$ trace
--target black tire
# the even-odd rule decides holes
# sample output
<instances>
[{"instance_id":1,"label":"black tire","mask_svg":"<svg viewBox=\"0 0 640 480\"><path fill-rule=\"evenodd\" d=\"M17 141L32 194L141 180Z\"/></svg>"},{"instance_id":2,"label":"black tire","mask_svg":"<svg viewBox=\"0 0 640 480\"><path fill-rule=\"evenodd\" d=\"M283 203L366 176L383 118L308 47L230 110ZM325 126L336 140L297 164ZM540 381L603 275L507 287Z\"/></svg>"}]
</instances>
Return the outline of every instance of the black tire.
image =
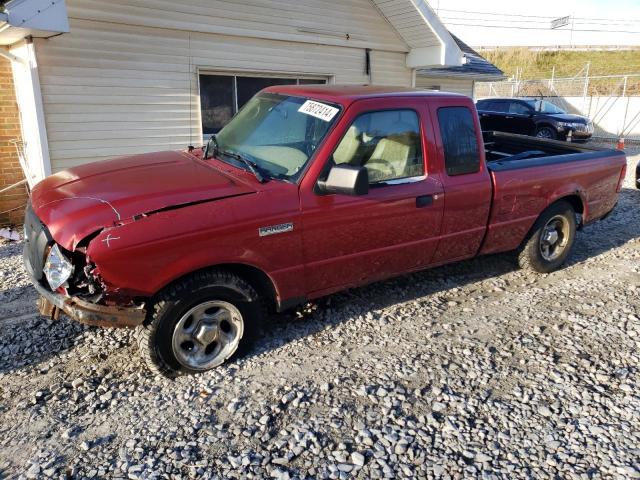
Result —
<instances>
[{"instance_id":1,"label":"black tire","mask_svg":"<svg viewBox=\"0 0 640 480\"><path fill-rule=\"evenodd\" d=\"M173 377L187 373L199 373L213 368L193 368L178 359L174 351L174 335L176 327L183 317L194 308L209 302L218 302L233 305L240 314L243 327L236 337L239 337L237 348L226 357L225 362L247 351L260 331L266 311L264 304L253 287L239 276L223 270L209 270L196 273L165 288L149 305L147 320L138 328L137 337L140 353L149 368L155 373L169 377Z\"/></svg>"},{"instance_id":2,"label":"black tire","mask_svg":"<svg viewBox=\"0 0 640 480\"><path fill-rule=\"evenodd\" d=\"M556 131L556 130L549 126L544 125L539 127L538 127L535 132L535 136L539 138L558 140L558 135Z\"/></svg>"},{"instance_id":3,"label":"black tire","mask_svg":"<svg viewBox=\"0 0 640 480\"><path fill-rule=\"evenodd\" d=\"M575 241L576 231L576 217L575 212L571 204L565 201L558 201L547 208L538 218L518 252L518 263L521 268L541 273L549 273L560 268L569 256ZM561 230L567 230L559 234L557 246L563 249L555 255L551 254L550 245L546 240L545 233L551 231L547 229L551 221L554 227L558 222L562 222ZM558 233L558 228L551 228Z\"/></svg>"}]
</instances>

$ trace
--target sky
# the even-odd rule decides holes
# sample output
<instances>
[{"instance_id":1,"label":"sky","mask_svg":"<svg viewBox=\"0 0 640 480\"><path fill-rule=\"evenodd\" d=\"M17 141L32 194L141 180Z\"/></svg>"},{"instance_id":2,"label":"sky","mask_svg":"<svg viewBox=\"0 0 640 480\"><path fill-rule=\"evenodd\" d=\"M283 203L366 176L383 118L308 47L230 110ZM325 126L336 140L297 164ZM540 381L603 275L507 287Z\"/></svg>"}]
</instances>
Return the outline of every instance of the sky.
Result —
<instances>
[{"instance_id":1,"label":"sky","mask_svg":"<svg viewBox=\"0 0 640 480\"><path fill-rule=\"evenodd\" d=\"M586 46L605 45L640 46L640 0L482 0L428 0L447 28L468 44L475 47L490 46ZM551 19L569 16L573 19L568 25L557 29L550 29Z\"/></svg>"}]
</instances>

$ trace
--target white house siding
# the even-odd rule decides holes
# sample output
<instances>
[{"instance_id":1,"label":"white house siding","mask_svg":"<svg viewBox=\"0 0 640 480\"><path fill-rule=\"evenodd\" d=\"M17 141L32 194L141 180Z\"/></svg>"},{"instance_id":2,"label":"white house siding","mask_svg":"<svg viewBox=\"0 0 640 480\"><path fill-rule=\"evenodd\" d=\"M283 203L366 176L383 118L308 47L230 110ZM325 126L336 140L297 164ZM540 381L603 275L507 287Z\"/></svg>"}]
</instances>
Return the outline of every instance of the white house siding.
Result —
<instances>
[{"instance_id":1,"label":"white house siding","mask_svg":"<svg viewBox=\"0 0 640 480\"><path fill-rule=\"evenodd\" d=\"M442 77L438 76L432 77L428 77L420 75L416 75L416 88L430 88L438 85L440 91L447 92L458 93L473 97L473 79L454 78Z\"/></svg>"},{"instance_id":2,"label":"white house siding","mask_svg":"<svg viewBox=\"0 0 640 480\"><path fill-rule=\"evenodd\" d=\"M401 51L407 51L407 46L397 33L376 9L369 0L189 0L178 2L170 0L67 0L68 14L71 19L88 19L130 25L135 25L176 30L282 40ZM345 39L348 32L350 39Z\"/></svg>"},{"instance_id":3,"label":"white house siding","mask_svg":"<svg viewBox=\"0 0 640 480\"><path fill-rule=\"evenodd\" d=\"M349 84L367 83L364 46L371 38L377 38L372 54L372 83L410 86L412 71L405 66L406 48L390 26L367 0L319 2L245 0L238 2L210 2L206 0L191 0L182 3L154 0L119 1L67 0L72 32L46 40L36 39L36 47L52 170L56 171L90 161L123 155L169 149L180 149L202 142L198 90L198 71L222 71L323 76L336 83ZM318 34L294 33L303 20L300 13L306 7L318 14L308 28L347 29L359 42L331 37L327 42ZM257 23L275 35L290 35L287 41L256 37L265 34L252 29ZM220 31L244 31L245 36L201 31L218 29L212 22L220 22ZM268 14L272 23L259 22L261 16ZM170 14L169 7L190 13ZM242 16L236 22L228 19L233 15ZM335 44L305 43L314 40ZM274 8L280 8L281 15L274 15ZM334 7L340 14L326 11Z\"/></svg>"}]
</instances>

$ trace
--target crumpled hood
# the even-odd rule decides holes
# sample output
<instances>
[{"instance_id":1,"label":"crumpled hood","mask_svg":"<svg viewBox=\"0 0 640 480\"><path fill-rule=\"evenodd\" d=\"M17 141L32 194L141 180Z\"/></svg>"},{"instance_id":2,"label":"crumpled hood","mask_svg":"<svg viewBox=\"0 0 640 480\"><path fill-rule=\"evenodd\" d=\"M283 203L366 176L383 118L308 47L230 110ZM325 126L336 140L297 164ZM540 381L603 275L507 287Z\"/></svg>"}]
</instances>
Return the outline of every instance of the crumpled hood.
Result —
<instances>
[{"instance_id":1,"label":"crumpled hood","mask_svg":"<svg viewBox=\"0 0 640 480\"><path fill-rule=\"evenodd\" d=\"M134 156L92 163L60 172L45 179L33 188L31 200L34 212L48 228L53 238L66 249L73 250L79 241L95 231L124 222L137 215L196 202L207 201L256 192L251 186L185 153L169 151Z\"/></svg>"}]
</instances>

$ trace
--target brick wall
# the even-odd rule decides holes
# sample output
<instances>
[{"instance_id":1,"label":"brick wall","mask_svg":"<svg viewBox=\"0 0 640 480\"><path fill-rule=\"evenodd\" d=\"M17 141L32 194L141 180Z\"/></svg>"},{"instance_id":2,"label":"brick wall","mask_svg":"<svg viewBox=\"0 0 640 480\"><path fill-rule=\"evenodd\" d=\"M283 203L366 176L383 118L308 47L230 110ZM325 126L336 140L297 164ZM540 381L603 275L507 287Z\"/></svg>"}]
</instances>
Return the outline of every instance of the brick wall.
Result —
<instances>
[{"instance_id":1,"label":"brick wall","mask_svg":"<svg viewBox=\"0 0 640 480\"><path fill-rule=\"evenodd\" d=\"M23 173L20 166L15 146L11 141L20 137L19 115L15 97L10 62L0 56L0 189L24 179ZM23 206L28 198L25 186L20 186L0 194L0 226L21 224L23 219ZM20 207L16 210L5 213L1 213L15 208Z\"/></svg>"}]
</instances>

